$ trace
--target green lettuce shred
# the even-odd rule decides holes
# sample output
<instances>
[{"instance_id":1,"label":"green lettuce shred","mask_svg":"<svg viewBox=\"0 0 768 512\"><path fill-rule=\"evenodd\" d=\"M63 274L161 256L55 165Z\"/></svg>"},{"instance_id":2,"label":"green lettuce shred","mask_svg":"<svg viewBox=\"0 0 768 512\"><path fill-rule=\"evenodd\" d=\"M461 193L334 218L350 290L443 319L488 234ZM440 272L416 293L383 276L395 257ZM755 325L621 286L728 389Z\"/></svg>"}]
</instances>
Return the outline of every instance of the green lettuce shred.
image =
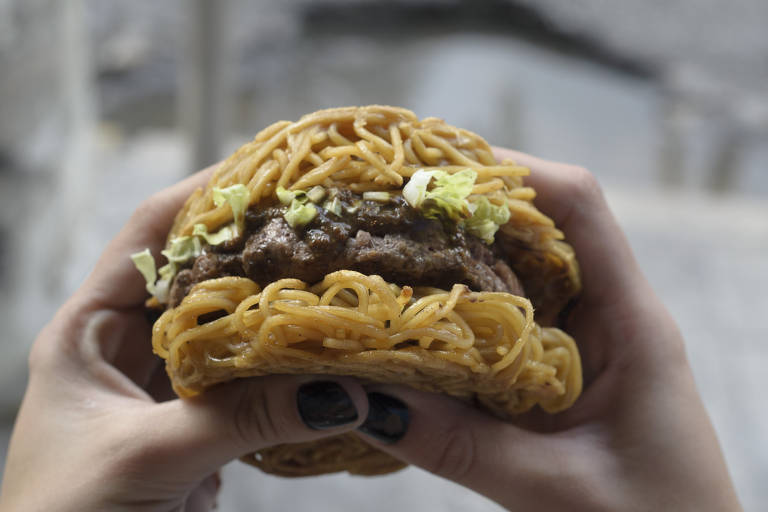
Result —
<instances>
[{"instance_id":1,"label":"green lettuce shred","mask_svg":"<svg viewBox=\"0 0 768 512\"><path fill-rule=\"evenodd\" d=\"M155 283L157 279L157 271L155 261L148 248L140 252L131 254L131 259L138 270L144 278L146 282L146 289L150 294L155 295Z\"/></svg>"},{"instance_id":2,"label":"green lettuce shred","mask_svg":"<svg viewBox=\"0 0 768 512\"><path fill-rule=\"evenodd\" d=\"M204 224L196 224L193 228L193 235L184 236L171 240L169 247L161 252L169 262L157 271L154 259L148 249L131 255L133 262L146 281L146 290L162 303L167 302L171 284L180 266L190 260L198 257L202 252L202 239L213 246L236 237L239 232L244 228L245 214L250 198L250 194L247 188L242 183L225 188L213 188L213 199L216 206L220 206L225 203L229 204L233 213L234 221L232 225L226 226L215 233L208 233L207 228Z\"/></svg>"},{"instance_id":3,"label":"green lettuce shred","mask_svg":"<svg viewBox=\"0 0 768 512\"><path fill-rule=\"evenodd\" d=\"M317 210L314 204L300 201L299 199L293 199L287 210L284 214L285 219L291 227L303 226L311 221L317 214Z\"/></svg>"},{"instance_id":4,"label":"green lettuce shred","mask_svg":"<svg viewBox=\"0 0 768 512\"><path fill-rule=\"evenodd\" d=\"M161 254L167 258L168 263L159 269L159 278L154 285L155 290L151 293L162 303L166 302L171 285L180 265L190 260L198 257L202 251L202 245L199 237L193 235L191 236L183 236L172 240L168 249L161 251Z\"/></svg>"},{"instance_id":5,"label":"green lettuce shred","mask_svg":"<svg viewBox=\"0 0 768 512\"><path fill-rule=\"evenodd\" d=\"M358 200L354 200L352 204L348 204L344 206L344 210L349 214L355 214L359 209L362 204L362 201Z\"/></svg>"},{"instance_id":6,"label":"green lettuce shred","mask_svg":"<svg viewBox=\"0 0 768 512\"><path fill-rule=\"evenodd\" d=\"M403 198L414 208L420 208L426 196L427 191L427 187L432 178L438 171L433 171L417 170L411 177L402 190Z\"/></svg>"},{"instance_id":7,"label":"green lettuce shred","mask_svg":"<svg viewBox=\"0 0 768 512\"><path fill-rule=\"evenodd\" d=\"M167 301L172 281L178 270L178 266L193 258L199 256L202 250L201 243L197 236L184 236L172 240L168 249L160 252L168 259L168 263L157 270L154 259L148 249L130 255L133 263L145 279L147 291L163 304Z\"/></svg>"},{"instance_id":8,"label":"green lettuce shred","mask_svg":"<svg viewBox=\"0 0 768 512\"><path fill-rule=\"evenodd\" d=\"M309 192L301 190L291 191L279 186L276 191L278 199L282 204L289 205L283 216L291 227L303 226L311 221L317 214L317 209L313 203L321 201L325 195L325 190L320 186L312 188Z\"/></svg>"},{"instance_id":9,"label":"green lettuce shred","mask_svg":"<svg viewBox=\"0 0 768 512\"><path fill-rule=\"evenodd\" d=\"M368 191L363 193L363 199L368 200L385 203L389 201L391 197L390 193L386 191Z\"/></svg>"},{"instance_id":10,"label":"green lettuce shred","mask_svg":"<svg viewBox=\"0 0 768 512\"><path fill-rule=\"evenodd\" d=\"M203 224L195 224L193 227L193 234L195 237L199 237L205 240L209 245L217 245L235 238L235 232L232 226L225 226L215 233L208 233L207 226Z\"/></svg>"},{"instance_id":11,"label":"green lettuce shred","mask_svg":"<svg viewBox=\"0 0 768 512\"><path fill-rule=\"evenodd\" d=\"M196 236L182 236L172 240L168 249L161 251L161 254L165 256L170 263L183 263L200 255L202 249L200 239Z\"/></svg>"},{"instance_id":12,"label":"green lettuce shred","mask_svg":"<svg viewBox=\"0 0 768 512\"><path fill-rule=\"evenodd\" d=\"M288 190L281 186L278 186L276 190L276 194L280 202L285 205L289 205L296 196L298 191L292 191Z\"/></svg>"},{"instance_id":13,"label":"green lettuce shred","mask_svg":"<svg viewBox=\"0 0 768 512\"><path fill-rule=\"evenodd\" d=\"M316 185L307 191L306 194L310 201L317 204L325 198L326 192L325 188L319 185Z\"/></svg>"},{"instance_id":14,"label":"green lettuce shred","mask_svg":"<svg viewBox=\"0 0 768 512\"><path fill-rule=\"evenodd\" d=\"M467 198L471 192L478 174L473 169L465 169L453 174L438 170L427 171L420 170L413 174L403 190L403 195L405 199L411 206L420 210L425 217L429 218L446 217L456 221L466 218L471 215ZM433 187L429 189L430 181L434 181Z\"/></svg>"},{"instance_id":15,"label":"green lettuce shred","mask_svg":"<svg viewBox=\"0 0 768 512\"><path fill-rule=\"evenodd\" d=\"M341 216L342 210L342 205L337 196L332 199L327 201L323 204L323 208L327 211L333 213L337 216Z\"/></svg>"},{"instance_id":16,"label":"green lettuce shred","mask_svg":"<svg viewBox=\"0 0 768 512\"><path fill-rule=\"evenodd\" d=\"M487 244L491 245L494 241L494 236L500 226L506 224L509 220L510 216L510 212L507 205L497 205L493 204L484 196L476 196L470 203L471 216L464 220L464 226L467 232L481 239Z\"/></svg>"},{"instance_id":17,"label":"green lettuce shred","mask_svg":"<svg viewBox=\"0 0 768 512\"><path fill-rule=\"evenodd\" d=\"M148 248L140 252L132 254L131 258L134 264L146 281L146 290L159 301L163 303L167 302L169 292L172 280L176 273L177 269L177 262L171 261L159 269L159 279L154 259ZM170 251L162 251L165 253Z\"/></svg>"},{"instance_id":18,"label":"green lettuce shred","mask_svg":"<svg viewBox=\"0 0 768 512\"><path fill-rule=\"evenodd\" d=\"M175 262L170 262L158 269L160 278L155 284L155 293L153 294L159 302L166 303L167 301L173 279L178 270L178 266Z\"/></svg>"},{"instance_id":19,"label":"green lettuce shred","mask_svg":"<svg viewBox=\"0 0 768 512\"><path fill-rule=\"evenodd\" d=\"M426 218L447 218L462 223L466 231L489 244L493 243L494 237L500 226L509 222L510 214L507 204L499 205L491 203L487 197L480 195L469 198L478 174L473 170L468 168L452 174L439 170L420 170L414 173L403 189L403 197L413 207L420 210Z\"/></svg>"},{"instance_id":20,"label":"green lettuce shred","mask_svg":"<svg viewBox=\"0 0 768 512\"><path fill-rule=\"evenodd\" d=\"M220 206L226 202L232 209L236 230L241 231L244 225L244 218L250 199L250 193L246 186L242 184L238 184L225 188L213 188L213 198L215 206Z\"/></svg>"}]
</instances>

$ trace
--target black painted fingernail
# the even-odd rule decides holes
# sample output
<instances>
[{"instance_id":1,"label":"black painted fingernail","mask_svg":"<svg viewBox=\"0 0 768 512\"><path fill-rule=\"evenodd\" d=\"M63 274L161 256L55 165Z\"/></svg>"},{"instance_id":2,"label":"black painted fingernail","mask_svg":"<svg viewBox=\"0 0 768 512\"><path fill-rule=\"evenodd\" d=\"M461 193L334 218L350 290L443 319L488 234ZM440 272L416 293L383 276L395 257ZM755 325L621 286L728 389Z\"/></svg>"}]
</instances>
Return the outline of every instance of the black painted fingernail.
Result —
<instances>
[{"instance_id":1,"label":"black painted fingernail","mask_svg":"<svg viewBox=\"0 0 768 512\"><path fill-rule=\"evenodd\" d=\"M407 406L399 399L380 393L372 392L367 395L369 403L369 412L365 421L358 430L388 444L394 443L402 438L406 433L409 423L409 412Z\"/></svg>"},{"instance_id":2,"label":"black painted fingernail","mask_svg":"<svg viewBox=\"0 0 768 512\"><path fill-rule=\"evenodd\" d=\"M356 421L359 416L352 400L342 386L335 382L329 381L317 381L304 384L297 391L297 404L300 415L305 424L311 428L317 430L327 429Z\"/></svg>"}]
</instances>

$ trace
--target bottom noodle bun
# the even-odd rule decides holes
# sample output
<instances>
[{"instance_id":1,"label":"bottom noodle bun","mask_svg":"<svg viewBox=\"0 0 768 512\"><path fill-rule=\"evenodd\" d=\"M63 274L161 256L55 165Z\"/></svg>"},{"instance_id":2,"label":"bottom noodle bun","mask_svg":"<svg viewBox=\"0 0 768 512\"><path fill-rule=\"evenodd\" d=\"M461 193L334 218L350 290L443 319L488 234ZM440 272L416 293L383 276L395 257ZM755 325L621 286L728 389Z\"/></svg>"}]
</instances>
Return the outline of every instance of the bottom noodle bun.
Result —
<instances>
[{"instance_id":1,"label":"bottom noodle bun","mask_svg":"<svg viewBox=\"0 0 768 512\"><path fill-rule=\"evenodd\" d=\"M367 444L354 434L348 433L309 442L279 445L267 448L241 458L242 461L255 466L268 473L289 477L311 476L346 471L353 475L372 476L390 473L405 468L407 464Z\"/></svg>"},{"instance_id":2,"label":"bottom noodle bun","mask_svg":"<svg viewBox=\"0 0 768 512\"><path fill-rule=\"evenodd\" d=\"M404 384L419 390L442 393L475 403L505 420L536 405L551 413L570 407L581 393L582 379L580 358L573 338L556 328L542 328L534 322L530 300L504 292L472 292L466 285L455 284L450 291L423 287L396 286L375 275L343 270L328 274L313 286L297 279L280 279L261 289L253 280L240 277L226 277L199 282L178 305L165 311L153 328L153 348L164 360L175 391L181 396L193 396L218 383L238 378L276 374L325 374L355 376L367 382ZM400 469L404 464L362 442L353 435L347 434L308 443L271 447L243 458L268 472L296 476L345 471L356 474L382 474Z\"/></svg>"}]
</instances>

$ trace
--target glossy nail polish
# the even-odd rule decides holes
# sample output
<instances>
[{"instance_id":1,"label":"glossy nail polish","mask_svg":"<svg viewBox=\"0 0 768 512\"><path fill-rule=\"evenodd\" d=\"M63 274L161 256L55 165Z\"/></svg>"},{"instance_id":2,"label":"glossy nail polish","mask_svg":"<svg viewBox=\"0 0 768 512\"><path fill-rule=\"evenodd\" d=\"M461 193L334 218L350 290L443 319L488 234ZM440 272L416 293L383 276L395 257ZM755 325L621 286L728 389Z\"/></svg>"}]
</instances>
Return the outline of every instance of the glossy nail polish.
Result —
<instances>
[{"instance_id":1,"label":"glossy nail polish","mask_svg":"<svg viewBox=\"0 0 768 512\"><path fill-rule=\"evenodd\" d=\"M297 404L300 415L305 424L314 430L321 430L342 425L356 421L359 416L352 400L341 385L332 381L317 381L304 384L297 391Z\"/></svg>"},{"instance_id":2,"label":"glossy nail polish","mask_svg":"<svg viewBox=\"0 0 768 512\"><path fill-rule=\"evenodd\" d=\"M390 444L400 440L406 433L410 420L408 408L403 402L398 399L388 395L376 392L372 392L367 394L369 403L369 413L365 421L358 430L383 442Z\"/></svg>"}]
</instances>

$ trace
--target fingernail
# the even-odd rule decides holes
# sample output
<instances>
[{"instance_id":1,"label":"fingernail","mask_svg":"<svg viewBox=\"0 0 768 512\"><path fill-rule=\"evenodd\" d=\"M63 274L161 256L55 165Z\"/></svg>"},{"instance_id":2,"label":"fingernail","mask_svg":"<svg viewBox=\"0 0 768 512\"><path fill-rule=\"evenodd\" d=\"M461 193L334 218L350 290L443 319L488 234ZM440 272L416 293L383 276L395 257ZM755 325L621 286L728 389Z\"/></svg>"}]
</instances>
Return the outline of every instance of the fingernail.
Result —
<instances>
[{"instance_id":1,"label":"fingernail","mask_svg":"<svg viewBox=\"0 0 768 512\"><path fill-rule=\"evenodd\" d=\"M376 392L372 392L367 395L369 403L369 412L365 422L357 430L388 444L394 443L402 438L405 434L409 424L409 412L407 406L400 400L391 396Z\"/></svg>"},{"instance_id":2,"label":"fingernail","mask_svg":"<svg viewBox=\"0 0 768 512\"><path fill-rule=\"evenodd\" d=\"M300 415L305 424L311 428L317 430L327 429L356 421L359 416L352 400L341 385L332 381L317 381L304 384L297 391L297 404Z\"/></svg>"}]
</instances>

